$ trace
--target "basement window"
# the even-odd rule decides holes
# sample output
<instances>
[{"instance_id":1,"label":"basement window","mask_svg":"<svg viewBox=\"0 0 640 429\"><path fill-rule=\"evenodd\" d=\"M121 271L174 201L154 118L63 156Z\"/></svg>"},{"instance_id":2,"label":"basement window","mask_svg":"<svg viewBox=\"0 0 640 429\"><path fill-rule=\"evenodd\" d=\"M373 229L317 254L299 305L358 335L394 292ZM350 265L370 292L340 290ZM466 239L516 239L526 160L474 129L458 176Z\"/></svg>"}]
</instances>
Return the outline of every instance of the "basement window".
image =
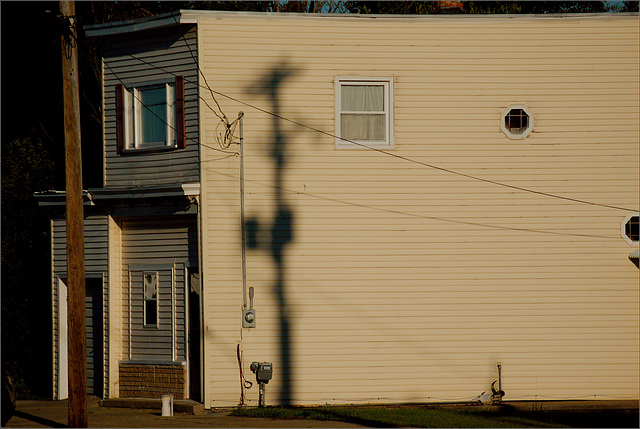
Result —
<instances>
[{"instance_id":1,"label":"basement window","mask_svg":"<svg viewBox=\"0 0 640 429\"><path fill-rule=\"evenodd\" d=\"M526 106L522 105L511 105L501 116L501 128L504 134L511 139L524 139L530 134L533 128L533 116Z\"/></svg>"},{"instance_id":2,"label":"basement window","mask_svg":"<svg viewBox=\"0 0 640 429\"><path fill-rule=\"evenodd\" d=\"M639 240L639 216L637 213L626 216L622 223L621 234L623 239L629 244L634 246L638 246Z\"/></svg>"}]
</instances>

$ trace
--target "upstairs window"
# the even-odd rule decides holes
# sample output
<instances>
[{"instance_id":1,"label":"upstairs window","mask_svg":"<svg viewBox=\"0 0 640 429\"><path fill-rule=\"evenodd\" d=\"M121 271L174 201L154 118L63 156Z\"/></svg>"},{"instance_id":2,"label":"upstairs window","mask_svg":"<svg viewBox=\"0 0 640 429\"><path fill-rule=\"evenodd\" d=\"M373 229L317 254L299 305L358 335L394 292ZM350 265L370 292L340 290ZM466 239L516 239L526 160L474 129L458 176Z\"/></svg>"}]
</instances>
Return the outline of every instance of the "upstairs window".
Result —
<instances>
[{"instance_id":1,"label":"upstairs window","mask_svg":"<svg viewBox=\"0 0 640 429\"><path fill-rule=\"evenodd\" d=\"M522 139L526 138L533 128L533 116L526 106L522 105L512 105L501 115L501 128L504 134L511 139Z\"/></svg>"},{"instance_id":2,"label":"upstairs window","mask_svg":"<svg viewBox=\"0 0 640 429\"><path fill-rule=\"evenodd\" d=\"M359 78L337 77L336 82L336 134L343 139L336 139L336 148L357 148L368 147L393 148L393 134L392 125L393 121L392 108L393 78Z\"/></svg>"},{"instance_id":3,"label":"upstairs window","mask_svg":"<svg viewBox=\"0 0 640 429\"><path fill-rule=\"evenodd\" d=\"M118 152L180 148L185 147L184 104L184 76L178 76L175 80L159 82L143 83L126 88L122 85L116 85L116 112Z\"/></svg>"}]
</instances>

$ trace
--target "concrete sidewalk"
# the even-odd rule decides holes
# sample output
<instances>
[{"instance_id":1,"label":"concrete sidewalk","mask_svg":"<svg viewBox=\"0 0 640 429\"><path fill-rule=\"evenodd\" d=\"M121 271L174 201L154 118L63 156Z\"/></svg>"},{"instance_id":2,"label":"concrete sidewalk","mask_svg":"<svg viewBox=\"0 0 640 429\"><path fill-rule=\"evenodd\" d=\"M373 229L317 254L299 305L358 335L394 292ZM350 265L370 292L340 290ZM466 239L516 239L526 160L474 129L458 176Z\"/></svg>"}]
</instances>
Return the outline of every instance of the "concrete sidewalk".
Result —
<instances>
[{"instance_id":1,"label":"concrete sidewalk","mask_svg":"<svg viewBox=\"0 0 640 429\"><path fill-rule=\"evenodd\" d=\"M276 420L257 418L250 418L230 416L231 410L205 410L199 411L195 414L175 411L173 417L161 417L161 402L157 400L157 409L143 408L102 407L98 398L90 397L88 403L88 422L90 428L361 428L365 426L342 422L330 421L297 420ZM67 427L68 417L68 400L60 401L17 401L16 411L5 427L10 428L60 428Z\"/></svg>"}]
</instances>

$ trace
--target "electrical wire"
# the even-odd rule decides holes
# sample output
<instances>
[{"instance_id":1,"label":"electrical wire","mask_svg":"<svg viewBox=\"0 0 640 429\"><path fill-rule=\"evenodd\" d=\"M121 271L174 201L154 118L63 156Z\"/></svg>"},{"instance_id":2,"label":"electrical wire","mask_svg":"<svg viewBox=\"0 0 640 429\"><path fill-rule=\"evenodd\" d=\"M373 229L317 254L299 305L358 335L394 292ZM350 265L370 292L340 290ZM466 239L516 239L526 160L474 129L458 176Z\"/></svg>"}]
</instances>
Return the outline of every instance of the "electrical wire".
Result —
<instances>
[{"instance_id":1,"label":"electrical wire","mask_svg":"<svg viewBox=\"0 0 640 429\"><path fill-rule=\"evenodd\" d=\"M186 31L180 31L179 23L177 19L176 14L172 14L176 27L181 34L181 37L190 54L203 81L217 107L220 112L220 115L205 102L209 108L220 120L216 128L215 133L216 139L221 148L228 149L233 141L233 133L239 119L237 119L230 123L228 119L216 98L207 80L205 75L201 69L198 61L194 54L192 49L185 37ZM220 124L224 124L224 133L220 133L218 132Z\"/></svg>"},{"instance_id":2,"label":"electrical wire","mask_svg":"<svg viewBox=\"0 0 640 429\"><path fill-rule=\"evenodd\" d=\"M422 219L434 220L443 222L459 224L485 228L518 232L532 233L585 238L592 238L612 240L618 240L619 237L606 236L602 235L563 232L525 228L512 227L459 220L424 215L362 204L319 195L311 193L295 191L281 187L245 178L245 181L258 184L262 186L274 189L278 189L291 195L296 195L309 197L344 205L383 212L398 215ZM236 175L225 173L215 170L208 170L216 174L234 179L239 179Z\"/></svg>"},{"instance_id":3,"label":"electrical wire","mask_svg":"<svg viewBox=\"0 0 640 429\"><path fill-rule=\"evenodd\" d=\"M228 126L229 122L220 105L215 97L214 93L208 83L206 77L199 66L199 63L185 37L186 32L180 32L185 45L189 51L195 65L207 88L210 92L213 99L217 106L220 111L221 116L216 113L212 108L212 111ZM176 28L179 30L180 26L175 14L171 14L176 24Z\"/></svg>"},{"instance_id":4,"label":"electrical wire","mask_svg":"<svg viewBox=\"0 0 640 429\"><path fill-rule=\"evenodd\" d=\"M233 133L237 119L230 123L227 117L222 110L209 86L205 87L196 81L193 81L185 77L185 82L193 84L200 88L207 89L212 93L212 96L221 113L219 114L202 96L198 95L198 99L202 101L206 107L218 117L219 121L214 132L216 141L222 149L227 149L233 142L228 140L235 138ZM105 45L111 49L115 50L129 56L134 59L139 61L144 64L176 77L178 76L178 74L138 57L137 57L122 49L105 42ZM225 130L224 134L218 131L221 124L224 124ZM200 70L196 60L192 55L199 71ZM113 69L105 62L108 68L113 72ZM187 48L191 51L191 50L187 43Z\"/></svg>"},{"instance_id":5,"label":"electrical wire","mask_svg":"<svg viewBox=\"0 0 640 429\"><path fill-rule=\"evenodd\" d=\"M252 387L253 383L245 379L243 371L243 367L242 363L243 359L243 354L240 344L237 344L237 349L236 351L239 368L240 381L241 389L241 394L239 406L245 406L245 389L249 389Z\"/></svg>"},{"instance_id":6,"label":"electrical wire","mask_svg":"<svg viewBox=\"0 0 640 429\"><path fill-rule=\"evenodd\" d=\"M285 117L250 104L238 99L217 91L213 91L230 100L261 112L272 116L276 118L327 136L337 139L392 157L429 168L456 175L470 179L529 193L555 198L578 203L625 211L639 211L636 209L630 209L625 207L610 205L588 201L530 189L483 178L476 176L441 167L404 156L373 147L345 138L336 135Z\"/></svg>"},{"instance_id":7,"label":"electrical wire","mask_svg":"<svg viewBox=\"0 0 640 429\"><path fill-rule=\"evenodd\" d=\"M177 129L168 123L140 100L136 95L132 93L132 97L137 100L140 104L142 106L154 116L162 123L174 131L174 132L179 133ZM232 156L238 155L238 152L230 152L207 145L192 138L188 137L185 132L183 135L185 139L193 142L201 146L223 153L228 154ZM109 65L109 64L105 62L106 67L110 70L114 77L126 88L126 84L122 80Z\"/></svg>"},{"instance_id":8,"label":"electrical wire","mask_svg":"<svg viewBox=\"0 0 640 429\"><path fill-rule=\"evenodd\" d=\"M273 117L330 137L404 161L446 173L522 192L530 193L536 195L559 199L576 203L624 211L638 211L638 209L632 209L625 207L600 203L536 190L488 179L473 175L438 166L384 150L379 148L375 148L334 134L275 113L213 89L209 85L203 86L195 81L197 86L208 90L211 94L218 107L219 105L214 95L218 95L232 101ZM139 58L121 49L113 47L134 59L138 60L150 66L172 75L177 76L176 74L156 65ZM189 47L192 57L199 72L205 81L204 74L200 68L197 60ZM217 116L223 120L226 116L221 118L206 102L201 96L208 108L214 112ZM174 16L177 26L178 23Z\"/></svg>"}]
</instances>

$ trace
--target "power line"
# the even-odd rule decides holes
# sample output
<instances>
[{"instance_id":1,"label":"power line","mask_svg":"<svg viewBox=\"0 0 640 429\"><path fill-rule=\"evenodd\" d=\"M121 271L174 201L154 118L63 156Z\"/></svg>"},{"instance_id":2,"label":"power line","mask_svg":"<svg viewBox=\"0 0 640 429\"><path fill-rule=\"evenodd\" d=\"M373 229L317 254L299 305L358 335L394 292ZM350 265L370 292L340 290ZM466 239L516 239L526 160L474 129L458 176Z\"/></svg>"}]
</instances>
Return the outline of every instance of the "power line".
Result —
<instances>
[{"instance_id":1,"label":"power line","mask_svg":"<svg viewBox=\"0 0 640 429\"><path fill-rule=\"evenodd\" d=\"M333 134L268 111L220 92L214 91L215 93L233 101L277 118L307 129L368 149L405 161L433 169L471 179L516 190L578 203L626 211L637 211L637 209L631 209L623 207L604 204L543 192L504 183L456 171L431 164L393 153L348 139Z\"/></svg>"},{"instance_id":2,"label":"power line","mask_svg":"<svg viewBox=\"0 0 640 429\"><path fill-rule=\"evenodd\" d=\"M315 194L304 191L300 192L254 180L246 179L245 180L268 188L277 189L292 195L305 196L344 205L409 217L432 220L478 227L519 232L543 234L552 235L613 240L618 240L620 237L615 237L600 235L563 232L504 226L452 219L407 212L368 205ZM212 172L219 175L234 179L238 179L237 175L230 174L215 170L209 170Z\"/></svg>"},{"instance_id":3,"label":"power line","mask_svg":"<svg viewBox=\"0 0 640 429\"><path fill-rule=\"evenodd\" d=\"M199 66L199 63L194 54L190 46L185 37L186 32L179 31L179 22L177 21L176 14L171 14L176 24L176 27L180 33L185 45L189 51L192 58L200 76L201 76L207 88L210 92L214 101L221 113L222 117L215 112L215 110L211 109L225 124L229 125L229 121L224 113L213 92L207 81L206 77Z\"/></svg>"},{"instance_id":4,"label":"power line","mask_svg":"<svg viewBox=\"0 0 640 429\"><path fill-rule=\"evenodd\" d=\"M429 216L372 206L304 192L299 192L284 188L278 188L282 191L292 194L301 195L345 205L417 218L434 220L452 223L495 229L532 233L566 236L606 239L617 239L617 237L613 237L589 234L571 233L525 228L511 227L450 219L432 216ZM220 95L231 99L247 106L300 126L337 138L340 138L330 133L317 129L279 115L267 111L263 109L233 98L221 93L214 91ZM200 162L219 161L239 154L235 152L227 152L220 149L203 144L185 136L188 139L208 148L227 154L227 156ZM384 151L382 153L424 165L424 163ZM163 123L177 131L156 114L153 112L136 97L137 100ZM456 172L427 164L427 166L456 174L460 174L475 179L475 177ZM105 63L116 79L124 85L124 83L109 65ZM252 182L276 189L276 185L269 185L255 181ZM215 171L215 173L229 177L238 178L236 176ZM349 141L347 138L342 140ZM593 203L595 206L600 204ZM484 181L487 179L479 179Z\"/></svg>"},{"instance_id":5,"label":"power line","mask_svg":"<svg viewBox=\"0 0 640 429\"><path fill-rule=\"evenodd\" d=\"M208 109L212 111L219 119L219 123L224 123L226 128L223 139L217 141L223 149L227 149L230 145L233 138L233 134L237 120L230 122L218 103L212 90L207 83L206 87L185 77L185 82L191 83L200 88L207 89L211 92L212 97L220 110L220 114L210 105L206 99L199 95L198 94L198 99L202 101ZM105 42L106 46L112 49L120 52L144 64L164 72L177 78L178 74L134 55L120 48ZM183 35L183 39L186 45L189 50L198 70L203 77L206 84L206 80L198 65L197 61L186 40ZM114 74L118 80L122 83L122 79L119 79L111 67L110 68L106 62L107 66ZM225 144L226 140L230 143ZM219 125L216 128L216 133L218 128Z\"/></svg>"},{"instance_id":6,"label":"power line","mask_svg":"<svg viewBox=\"0 0 640 429\"><path fill-rule=\"evenodd\" d=\"M187 136L186 133L183 134L174 127L168 123L140 100L136 95L132 93L132 97L134 97L140 104L142 106L154 116L162 123L173 130L174 132L182 134L184 138L197 144L198 145L226 154L233 155L238 155L238 152L230 152L207 145L194 139ZM126 84L122 80L109 65L106 61L105 64L110 71L117 80L126 88Z\"/></svg>"},{"instance_id":7,"label":"power line","mask_svg":"<svg viewBox=\"0 0 640 429\"><path fill-rule=\"evenodd\" d=\"M374 147L348 139L320 129L283 116L218 91L214 90L208 85L204 87L197 82L189 81L199 87L207 89L215 100L214 94L224 97L230 100L276 118L327 136L347 142L400 160L443 172L478 181L519 191L547 197L559 199L576 203L595 206L624 211L639 211L636 209L599 203L581 199L564 196L509 184L464 173L421 161ZM143 63L172 75L177 76L177 74L135 56L121 49L113 47L134 59L141 61ZM192 57L200 74L204 75L198 64L197 60L192 53ZM202 97L198 97L219 117L220 117L206 102Z\"/></svg>"}]
</instances>

